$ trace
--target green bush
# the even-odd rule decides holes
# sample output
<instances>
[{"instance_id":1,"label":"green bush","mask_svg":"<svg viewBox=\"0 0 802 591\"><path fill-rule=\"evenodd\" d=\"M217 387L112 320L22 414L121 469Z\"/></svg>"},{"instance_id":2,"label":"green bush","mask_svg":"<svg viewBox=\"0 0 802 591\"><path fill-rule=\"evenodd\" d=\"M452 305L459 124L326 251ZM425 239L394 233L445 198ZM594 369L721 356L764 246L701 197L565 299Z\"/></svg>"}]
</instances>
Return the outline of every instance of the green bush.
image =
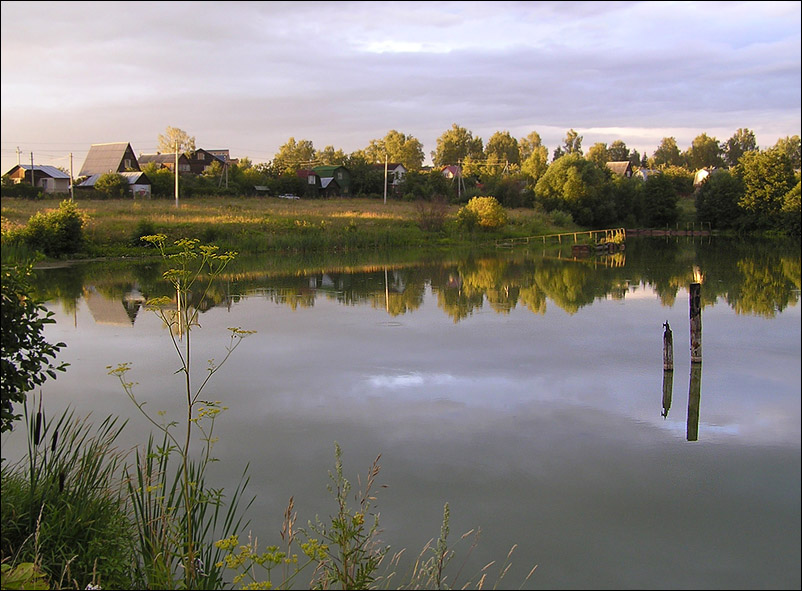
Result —
<instances>
[{"instance_id":1,"label":"green bush","mask_svg":"<svg viewBox=\"0 0 802 591\"><path fill-rule=\"evenodd\" d=\"M74 202L66 200L61 202L58 210L52 210L45 212L38 212L31 217L25 227L23 234L25 243L30 247L43 252L46 256L55 257L78 252L84 244L83 228L85 223L85 214L78 209Z\"/></svg>"},{"instance_id":2,"label":"green bush","mask_svg":"<svg viewBox=\"0 0 802 591\"><path fill-rule=\"evenodd\" d=\"M486 229L499 228L507 224L507 214L504 208L495 197L485 196L479 196L472 198L464 208L476 215L479 226Z\"/></svg>"},{"instance_id":3,"label":"green bush","mask_svg":"<svg viewBox=\"0 0 802 591\"><path fill-rule=\"evenodd\" d=\"M119 174L115 173L105 173L96 180L94 187L97 192L108 198L113 199L126 198L129 193L129 184L126 178Z\"/></svg>"}]
</instances>

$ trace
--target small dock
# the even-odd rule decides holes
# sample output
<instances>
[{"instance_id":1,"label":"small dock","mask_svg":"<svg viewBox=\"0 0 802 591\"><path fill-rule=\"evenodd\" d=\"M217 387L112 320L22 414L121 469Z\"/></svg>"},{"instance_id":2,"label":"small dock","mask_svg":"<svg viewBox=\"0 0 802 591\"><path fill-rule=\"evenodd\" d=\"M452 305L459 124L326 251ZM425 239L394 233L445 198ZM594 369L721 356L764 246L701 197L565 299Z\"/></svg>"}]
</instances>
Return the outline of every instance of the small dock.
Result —
<instances>
[{"instance_id":1,"label":"small dock","mask_svg":"<svg viewBox=\"0 0 802 591\"><path fill-rule=\"evenodd\" d=\"M516 238L500 239L495 242L497 248L510 248L520 245L538 244L539 245L572 243L583 248L587 247L589 253L595 251L596 246L603 245L604 252L616 252L622 248L626 241L627 230L622 228L559 233Z\"/></svg>"}]
</instances>

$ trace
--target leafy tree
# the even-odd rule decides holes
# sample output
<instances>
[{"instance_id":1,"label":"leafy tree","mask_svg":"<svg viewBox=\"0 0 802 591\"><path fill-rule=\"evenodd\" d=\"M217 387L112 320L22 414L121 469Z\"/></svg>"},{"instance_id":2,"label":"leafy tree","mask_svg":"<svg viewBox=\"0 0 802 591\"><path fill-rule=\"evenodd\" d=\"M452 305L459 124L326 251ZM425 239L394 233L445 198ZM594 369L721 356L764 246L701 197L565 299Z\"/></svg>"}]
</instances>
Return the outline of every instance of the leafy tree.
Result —
<instances>
[{"instance_id":1,"label":"leafy tree","mask_svg":"<svg viewBox=\"0 0 802 591\"><path fill-rule=\"evenodd\" d=\"M555 162L563 156L565 155L565 153L562 148L563 147L558 146L554 149L552 157L552 163Z\"/></svg>"},{"instance_id":2,"label":"leafy tree","mask_svg":"<svg viewBox=\"0 0 802 591\"><path fill-rule=\"evenodd\" d=\"M644 182L640 197L641 223L648 227L658 228L675 224L679 216L677 204L678 199L676 191L670 178L663 174L652 175Z\"/></svg>"},{"instance_id":3,"label":"leafy tree","mask_svg":"<svg viewBox=\"0 0 802 591\"><path fill-rule=\"evenodd\" d=\"M95 190L112 199L117 199L124 198L128 195L129 189L129 185L127 179L118 173L109 172L99 176L94 185Z\"/></svg>"},{"instance_id":4,"label":"leafy tree","mask_svg":"<svg viewBox=\"0 0 802 591\"><path fill-rule=\"evenodd\" d=\"M532 156L537 151L542 148L545 148L542 143L541 136L535 131L531 131L526 137L521 139L518 143L519 147L519 162L522 163ZM548 152L546 148L546 160L548 157Z\"/></svg>"},{"instance_id":5,"label":"leafy tree","mask_svg":"<svg viewBox=\"0 0 802 591\"><path fill-rule=\"evenodd\" d=\"M45 325L55 323L52 312L48 312L43 304L31 296L31 288L28 278L31 272L31 265L2 267L2 306L0 310L2 317L2 334L0 338L2 343L2 379L0 383L0 432L11 430L13 422L21 417L14 413L14 404L23 402L27 393L45 382L48 377L56 378L56 371L65 371L67 363L55 364L56 354L66 345L61 342L52 345L46 341L43 334Z\"/></svg>"},{"instance_id":6,"label":"leafy tree","mask_svg":"<svg viewBox=\"0 0 802 591\"><path fill-rule=\"evenodd\" d=\"M801 232L802 218L802 184L798 181L794 187L786 194L781 212L782 220L782 228L791 235L799 237Z\"/></svg>"},{"instance_id":7,"label":"leafy tree","mask_svg":"<svg viewBox=\"0 0 802 591\"><path fill-rule=\"evenodd\" d=\"M621 140L614 140L608 149L608 161L614 161L621 162L630 160L630 152L625 143ZM638 162L640 157L638 155Z\"/></svg>"},{"instance_id":8,"label":"leafy tree","mask_svg":"<svg viewBox=\"0 0 802 591\"><path fill-rule=\"evenodd\" d=\"M278 174L290 175L294 175L301 169L311 166L316 161L316 153L312 141L308 140L304 140L296 141L294 137L290 137L287 142L280 147L279 152L274 155L273 165Z\"/></svg>"},{"instance_id":9,"label":"leafy tree","mask_svg":"<svg viewBox=\"0 0 802 591\"><path fill-rule=\"evenodd\" d=\"M453 192L449 180L445 178L439 170L432 170L427 172L415 171L410 171L406 174L403 182L401 186L401 192L405 200L418 199L429 201L433 200L439 197L450 197Z\"/></svg>"},{"instance_id":10,"label":"leafy tree","mask_svg":"<svg viewBox=\"0 0 802 591\"><path fill-rule=\"evenodd\" d=\"M566 134L564 141L564 150L565 154L583 154L581 145L583 137L578 135L578 132L571 128Z\"/></svg>"},{"instance_id":11,"label":"leafy tree","mask_svg":"<svg viewBox=\"0 0 802 591\"><path fill-rule=\"evenodd\" d=\"M632 166L636 167L641 166L645 167L645 164L642 164L641 156L637 150L633 149L630 153L630 155L628 159L632 165ZM643 160L646 161L645 154Z\"/></svg>"},{"instance_id":12,"label":"leafy tree","mask_svg":"<svg viewBox=\"0 0 802 591\"><path fill-rule=\"evenodd\" d=\"M482 139L473 137L472 133L466 129L454 123L450 129L442 134L437 140L437 149L431 154L434 166L439 167L459 163L469 157L476 159L482 159L484 156Z\"/></svg>"},{"instance_id":13,"label":"leafy tree","mask_svg":"<svg viewBox=\"0 0 802 591\"><path fill-rule=\"evenodd\" d=\"M800 169L802 166L802 144L800 141L800 136L795 135L778 139L774 147L787 155L794 169Z\"/></svg>"},{"instance_id":14,"label":"leafy tree","mask_svg":"<svg viewBox=\"0 0 802 591\"><path fill-rule=\"evenodd\" d=\"M704 132L694 139L690 148L685 152L684 156L687 166L692 170L696 170L704 168L717 168L723 166L724 161L722 157L723 151L717 139L709 136Z\"/></svg>"},{"instance_id":15,"label":"leafy tree","mask_svg":"<svg viewBox=\"0 0 802 591\"><path fill-rule=\"evenodd\" d=\"M609 155L609 151L606 143L597 142L588 150L587 159L595 163L598 167L604 168L607 162L611 160Z\"/></svg>"},{"instance_id":16,"label":"leafy tree","mask_svg":"<svg viewBox=\"0 0 802 591\"><path fill-rule=\"evenodd\" d=\"M709 222L714 229L733 229L738 227L741 214L739 202L743 195L743 187L739 178L728 171L721 171L716 174L711 175L696 194L696 217L698 221Z\"/></svg>"},{"instance_id":17,"label":"leafy tree","mask_svg":"<svg viewBox=\"0 0 802 591\"><path fill-rule=\"evenodd\" d=\"M755 136L753 132L746 128L739 128L735 133L723 146L724 158L729 167L735 167L744 153L757 150L757 145Z\"/></svg>"},{"instance_id":18,"label":"leafy tree","mask_svg":"<svg viewBox=\"0 0 802 591\"><path fill-rule=\"evenodd\" d=\"M531 178L533 186L545 173L548 167L548 151L546 147L541 145L531 147L531 153L521 162L521 171L526 175Z\"/></svg>"},{"instance_id":19,"label":"leafy tree","mask_svg":"<svg viewBox=\"0 0 802 591\"><path fill-rule=\"evenodd\" d=\"M653 154L651 160L653 167L674 166L679 166L683 164L682 156L680 152L674 137L666 137L662 139L660 144Z\"/></svg>"},{"instance_id":20,"label":"leafy tree","mask_svg":"<svg viewBox=\"0 0 802 591\"><path fill-rule=\"evenodd\" d=\"M340 149L335 150L333 146L329 145L317 153L317 159L321 161L325 165L344 165L344 164L348 156Z\"/></svg>"},{"instance_id":21,"label":"leafy tree","mask_svg":"<svg viewBox=\"0 0 802 591\"><path fill-rule=\"evenodd\" d=\"M689 171L685 168L680 166L667 166L662 169L662 173L670 179L678 195L690 195L693 191L694 174Z\"/></svg>"},{"instance_id":22,"label":"leafy tree","mask_svg":"<svg viewBox=\"0 0 802 591\"><path fill-rule=\"evenodd\" d=\"M374 166L374 161L368 161L363 151L359 150L349 155L345 164L351 174L351 185L353 194L359 196L377 196L383 194L384 180L383 172Z\"/></svg>"},{"instance_id":23,"label":"leafy tree","mask_svg":"<svg viewBox=\"0 0 802 591\"><path fill-rule=\"evenodd\" d=\"M44 212L38 212L29 219L23 230L24 241L31 248L52 257L78 252L83 245L84 240L83 229L85 222L85 216L72 201L64 200L60 204L58 209Z\"/></svg>"},{"instance_id":24,"label":"leafy tree","mask_svg":"<svg viewBox=\"0 0 802 591\"><path fill-rule=\"evenodd\" d=\"M159 134L158 139L157 152L168 154L176 154L176 144L178 147L178 153L188 155L192 154L196 149L194 136L189 136L184 130L177 128L168 126L164 134Z\"/></svg>"},{"instance_id":25,"label":"leafy tree","mask_svg":"<svg viewBox=\"0 0 802 591\"><path fill-rule=\"evenodd\" d=\"M610 175L577 153L563 156L551 164L535 186L535 200L543 206L546 211L561 210L569 213L577 224L588 227L594 227L614 221L615 212Z\"/></svg>"},{"instance_id":26,"label":"leafy tree","mask_svg":"<svg viewBox=\"0 0 802 591\"><path fill-rule=\"evenodd\" d=\"M502 132L498 131L491 136L486 145L485 150L486 157L495 156L499 162L503 162L516 165L520 164L520 149L517 140L507 131Z\"/></svg>"},{"instance_id":27,"label":"leafy tree","mask_svg":"<svg viewBox=\"0 0 802 591\"><path fill-rule=\"evenodd\" d=\"M412 136L408 136L395 130L390 130L382 140L371 140L370 145L363 150L365 159L369 162L384 163L386 158L387 162L400 163L408 170L420 170L424 157L421 142Z\"/></svg>"},{"instance_id":28,"label":"leafy tree","mask_svg":"<svg viewBox=\"0 0 802 591\"><path fill-rule=\"evenodd\" d=\"M790 160L786 154L777 149L771 149L763 152L755 151L747 152L741 159L736 172L744 187L744 193L739 204L747 216L747 229L765 229L778 228L780 224L780 213L783 208L786 196L797 183Z\"/></svg>"}]
</instances>

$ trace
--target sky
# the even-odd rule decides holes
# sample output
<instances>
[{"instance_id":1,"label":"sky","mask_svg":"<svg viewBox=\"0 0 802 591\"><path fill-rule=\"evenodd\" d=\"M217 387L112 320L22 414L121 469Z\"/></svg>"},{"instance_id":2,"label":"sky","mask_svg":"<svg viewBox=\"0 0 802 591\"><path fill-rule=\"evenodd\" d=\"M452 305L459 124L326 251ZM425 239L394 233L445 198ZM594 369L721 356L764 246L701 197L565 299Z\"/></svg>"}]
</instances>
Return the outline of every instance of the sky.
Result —
<instances>
[{"instance_id":1,"label":"sky","mask_svg":"<svg viewBox=\"0 0 802 591\"><path fill-rule=\"evenodd\" d=\"M35 2L3 1L0 106L3 174L19 162L53 165L78 172L92 143L129 142L137 155L154 152L168 126L183 129L203 149L229 149L232 157L268 163L289 139L310 140L318 151L330 146L351 154L394 130L421 141L427 165L441 135L456 124L487 142L497 130L521 139L536 130L551 154L572 128L579 133L585 152L596 142L624 141L629 148L651 155L664 137L673 137L682 151L702 132L724 143L740 128L753 130L760 148L772 147L779 138L800 134L801 42L801 2Z\"/></svg>"}]
</instances>

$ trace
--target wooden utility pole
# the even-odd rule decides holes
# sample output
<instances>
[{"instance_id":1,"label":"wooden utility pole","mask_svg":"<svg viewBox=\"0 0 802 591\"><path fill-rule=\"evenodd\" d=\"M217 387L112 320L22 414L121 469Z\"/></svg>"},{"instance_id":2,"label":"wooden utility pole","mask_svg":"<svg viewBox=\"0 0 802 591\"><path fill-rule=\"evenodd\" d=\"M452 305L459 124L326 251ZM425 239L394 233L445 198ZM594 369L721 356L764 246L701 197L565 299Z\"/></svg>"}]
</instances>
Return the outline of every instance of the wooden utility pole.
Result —
<instances>
[{"instance_id":1,"label":"wooden utility pole","mask_svg":"<svg viewBox=\"0 0 802 591\"><path fill-rule=\"evenodd\" d=\"M384 179L384 204L386 204L387 198L387 192L388 170L388 155L386 152L385 156Z\"/></svg>"},{"instance_id":2,"label":"wooden utility pole","mask_svg":"<svg viewBox=\"0 0 802 591\"><path fill-rule=\"evenodd\" d=\"M31 184L34 188L35 186L35 178L34 163L34 159L33 152L31 152Z\"/></svg>"},{"instance_id":3,"label":"wooden utility pole","mask_svg":"<svg viewBox=\"0 0 802 591\"><path fill-rule=\"evenodd\" d=\"M73 165L73 155L74 154L70 153L70 200L73 201L74 199L74 186Z\"/></svg>"}]
</instances>

